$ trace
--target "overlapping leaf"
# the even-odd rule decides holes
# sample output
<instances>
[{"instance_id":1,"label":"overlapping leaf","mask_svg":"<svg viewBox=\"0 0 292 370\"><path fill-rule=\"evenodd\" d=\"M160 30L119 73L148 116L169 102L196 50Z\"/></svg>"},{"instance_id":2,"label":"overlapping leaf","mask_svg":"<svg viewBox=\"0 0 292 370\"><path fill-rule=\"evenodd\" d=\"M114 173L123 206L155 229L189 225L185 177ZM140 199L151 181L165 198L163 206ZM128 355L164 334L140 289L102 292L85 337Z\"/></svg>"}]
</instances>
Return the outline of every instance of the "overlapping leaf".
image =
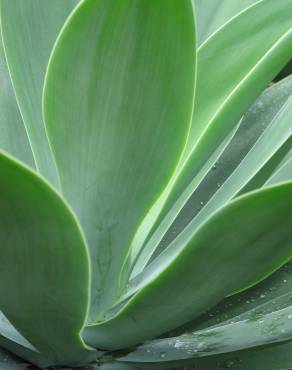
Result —
<instances>
[{"instance_id":1,"label":"overlapping leaf","mask_svg":"<svg viewBox=\"0 0 292 370\"><path fill-rule=\"evenodd\" d=\"M63 193L72 205L83 227L91 249L93 275L91 320L95 320L102 310L110 306L117 294L120 270L130 243L138 226L154 201L159 197L175 169L185 145L192 113L195 81L195 27L191 0L149 0L103 0L97 1L87 0L80 5L63 30L54 50L49 66L44 95L44 111L47 128L59 171Z\"/></svg>"},{"instance_id":2,"label":"overlapping leaf","mask_svg":"<svg viewBox=\"0 0 292 370\"><path fill-rule=\"evenodd\" d=\"M142 345L132 352L121 358L126 362L161 362L185 360L185 359L205 357L228 352L233 352L245 349L257 347L270 343L284 342L292 339L292 307L288 307L262 316L257 320L243 320L230 323L216 327L204 330L186 334L176 337L155 340L149 343Z\"/></svg>"},{"instance_id":3,"label":"overlapping leaf","mask_svg":"<svg viewBox=\"0 0 292 370\"><path fill-rule=\"evenodd\" d=\"M42 107L41 100L45 73L51 50L59 32L70 12L79 0L68 0L64 1L54 0L47 1L37 0L28 0L24 1L12 0L1 0L0 4L1 8L1 23L4 45L10 72L23 120L26 127L38 170L56 186L58 186L58 178L57 173L51 152L48 143L42 117Z\"/></svg>"},{"instance_id":4,"label":"overlapping leaf","mask_svg":"<svg viewBox=\"0 0 292 370\"><path fill-rule=\"evenodd\" d=\"M15 95L11 82L9 72L7 66L2 42L1 31L0 29L0 148L32 167L35 166L33 157L25 128L20 114Z\"/></svg>"},{"instance_id":5,"label":"overlapping leaf","mask_svg":"<svg viewBox=\"0 0 292 370\"><path fill-rule=\"evenodd\" d=\"M267 0L258 3L251 7L227 24L219 31L214 34L198 51L198 73L195 108L191 133L185 158L176 174L173 188L168 187L164 196L168 198L157 221L155 230L141 249L141 240L145 234L143 224L132 245L129 261L131 265L136 260L137 255L141 254L136 263L133 276L139 273L147 263L150 257L180 211L197 188L225 148L223 144L236 127L242 115L267 83L290 58L290 51L292 40L292 20L286 9L292 9L292 0L282 0L275 2L271 0ZM154 206L154 214L158 213Z\"/></svg>"},{"instance_id":6,"label":"overlapping leaf","mask_svg":"<svg viewBox=\"0 0 292 370\"><path fill-rule=\"evenodd\" d=\"M222 0L218 1L210 0L193 0L195 5L197 22L198 42L199 45L203 43L209 37L219 28L222 26L234 16L249 6L260 0Z\"/></svg>"},{"instance_id":7,"label":"overlapping leaf","mask_svg":"<svg viewBox=\"0 0 292 370\"><path fill-rule=\"evenodd\" d=\"M0 236L1 248L0 271L0 308L8 319L27 340L45 357L55 364L75 364L86 362L91 355L91 351L85 347L79 335L86 319L88 307L90 276L88 254L83 238L75 219L70 211L64 203L51 188L31 171L1 153L0 160L0 192L1 196L0 215Z\"/></svg>"},{"instance_id":8,"label":"overlapping leaf","mask_svg":"<svg viewBox=\"0 0 292 370\"><path fill-rule=\"evenodd\" d=\"M77 214L90 244L93 270L92 303L89 324L84 333L87 343L106 349L124 348L171 330L197 316L224 297L261 280L291 256L292 239L290 228L292 201L291 183L278 184L291 179L291 78L269 89L244 118L237 132L239 119L259 93L290 58L292 0L263 0L230 22L199 48L197 96L190 135L183 155L192 114L195 79L195 36L191 0L139 0L86 0L76 9L63 29L51 57L45 88L44 103L46 123L61 179L62 190ZM85 346L80 334L87 315L89 276L87 249L76 220L66 204L35 174L5 155L0 155L0 205L3 253L0 274L0 307L12 323L2 320L0 324L0 345L39 366L58 364L78 364L95 358L98 354ZM118 361L102 365L100 369L169 368L190 364L203 370L221 368L255 369L256 360L267 370L284 369L291 363L291 345L292 317L290 292L272 285L279 280L274 275L264 283L275 294L268 299L262 285L256 287L261 293L253 300L240 301L257 290L252 289L223 301L223 318L212 311L195 323L192 333L168 339L155 340L126 355L109 355L104 361L118 357ZM59 2L55 0L44 5L38 0L1 0L2 22L5 46L13 82L39 170L54 184L58 183L57 173L42 122L40 102L44 73L51 47L65 19L77 1ZM30 164L31 158L27 147L16 145L9 130L15 126L21 132L20 117L13 99L13 91L10 86L4 101L3 148ZM211 12L212 22L204 22L211 27L200 35L212 32L225 18ZM254 1L231 2L229 9L234 14ZM232 198L262 186L268 188L244 196L225 206ZM128 287L123 286L138 258ZM286 287L288 279L284 279L281 285ZM152 262L145 268L154 252Z\"/></svg>"},{"instance_id":9,"label":"overlapping leaf","mask_svg":"<svg viewBox=\"0 0 292 370\"><path fill-rule=\"evenodd\" d=\"M287 341L289 334L289 327L292 320L291 291L292 279L291 261L262 283L244 292L225 299L211 310L190 324L175 331L172 338L149 342L134 352L125 357L122 361L127 361L140 368L169 369L176 368L190 364L190 369L196 368L201 369L220 369L224 368L247 369L254 369L263 368L271 370L280 369L289 369L291 365L291 341ZM232 336L230 331L224 343L222 335L228 329L235 329L233 339L229 342ZM252 349L236 351L236 347L241 345L242 341L246 341L243 347L256 346ZM252 325L254 329L250 328L244 336L244 326ZM255 341L256 333L263 339L262 343ZM150 354L147 361L145 357L146 353ZM278 344L271 344L281 340L283 342ZM223 351L222 355L214 355L219 352ZM198 341L202 344L197 348ZM181 357L186 360L178 361ZM179 333L186 333L179 337ZM193 358L187 362L187 358Z\"/></svg>"},{"instance_id":10,"label":"overlapping leaf","mask_svg":"<svg viewBox=\"0 0 292 370\"><path fill-rule=\"evenodd\" d=\"M149 249L162 240L154 254L153 259L163 251L188 225L192 230L198 219L202 219L208 215L209 201L213 202L213 210L220 206L237 194L253 190L263 185L289 150L291 146L289 139L291 131L289 117L285 119L286 125L282 129L284 136L278 143L275 139L274 133L279 131L280 127L277 119L273 124L273 121L277 116L292 93L292 78L287 78L268 89L264 92L244 117L236 134L212 168L181 211L163 238L159 233L163 231L173 214L177 209L173 209L165 220L159 227L149 242L148 247L141 253L140 260L143 267L149 259ZM262 151L265 143L270 140L274 143L269 148L269 154L260 161L256 154ZM237 181L235 192L231 193L225 188L225 181L230 181L229 177ZM228 196L219 205L215 204L216 194L222 192ZM244 161L249 164L249 170L236 169ZM142 269L139 260L133 272ZM249 158L247 155L252 149L256 152ZM268 133L267 139L263 142L260 138ZM192 224L190 224L193 219L195 219Z\"/></svg>"},{"instance_id":11,"label":"overlapping leaf","mask_svg":"<svg viewBox=\"0 0 292 370\"><path fill-rule=\"evenodd\" d=\"M123 308L117 306L118 313L114 311L110 313L113 317L98 325L86 327L85 338L88 343L105 348L123 348L161 334L174 328L190 320L242 285L247 285L265 276L291 256L291 250L292 240L290 228L291 206L292 199L291 184L284 184L245 196L231 203L213 216L193 235L186 239L182 236L177 239L177 243L181 243L184 247L178 255L174 247L174 253L157 266L150 266L145 271L147 280L143 279L142 284L142 289L127 302Z\"/></svg>"},{"instance_id":12,"label":"overlapping leaf","mask_svg":"<svg viewBox=\"0 0 292 370\"><path fill-rule=\"evenodd\" d=\"M162 241L152 257L153 260L183 230L202 209L219 189L242 161L248 153L256 144L260 137L270 125L285 103L292 93L292 78L290 77L267 89L257 100L255 103L244 116L234 137L197 189L192 195L186 206L182 209L164 237ZM268 180L274 170L283 165L285 154L291 147L289 140L272 156L270 154L267 158L267 162L255 176L248 172L243 173L248 184L238 193L243 193L249 190L253 190L265 184ZM292 172L285 172L285 179L288 180L292 178ZM273 130L277 131L277 125L275 125ZM247 180L251 175L253 180ZM275 179L273 183L281 181ZM258 165L254 162L255 169ZM273 133L271 133L271 138L273 137Z\"/></svg>"}]
</instances>

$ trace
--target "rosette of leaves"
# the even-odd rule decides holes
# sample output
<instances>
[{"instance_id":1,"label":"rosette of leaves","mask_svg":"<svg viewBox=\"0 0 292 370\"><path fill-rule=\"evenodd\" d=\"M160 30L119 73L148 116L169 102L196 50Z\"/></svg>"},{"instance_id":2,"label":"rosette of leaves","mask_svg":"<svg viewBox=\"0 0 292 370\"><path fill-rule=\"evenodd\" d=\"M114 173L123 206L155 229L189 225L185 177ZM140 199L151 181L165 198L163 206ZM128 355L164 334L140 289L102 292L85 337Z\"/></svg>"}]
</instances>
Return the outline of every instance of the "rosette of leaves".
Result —
<instances>
[{"instance_id":1,"label":"rosette of leaves","mask_svg":"<svg viewBox=\"0 0 292 370\"><path fill-rule=\"evenodd\" d=\"M292 364L292 284L290 260L292 253L292 165L291 148L292 118L292 80L289 76L275 84L270 84L292 57L292 0L234 1L235 7L221 19L209 3L209 29L204 38L202 6L189 0L57 0L1 0L0 129L0 311L1 369L22 370L28 367L90 367L98 369L211 369L272 370L289 369Z\"/></svg>"}]
</instances>

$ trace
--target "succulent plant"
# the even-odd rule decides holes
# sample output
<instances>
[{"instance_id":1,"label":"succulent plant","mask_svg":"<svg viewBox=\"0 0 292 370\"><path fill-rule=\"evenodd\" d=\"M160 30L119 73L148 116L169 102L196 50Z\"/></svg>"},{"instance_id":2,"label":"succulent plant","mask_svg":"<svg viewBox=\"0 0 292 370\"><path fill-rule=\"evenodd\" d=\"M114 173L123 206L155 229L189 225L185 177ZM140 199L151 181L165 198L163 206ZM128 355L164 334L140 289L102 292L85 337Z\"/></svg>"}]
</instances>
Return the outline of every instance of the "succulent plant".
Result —
<instances>
[{"instance_id":1,"label":"succulent plant","mask_svg":"<svg viewBox=\"0 0 292 370\"><path fill-rule=\"evenodd\" d=\"M292 368L292 228L292 75L273 83L275 78L290 60L292 53L292 0L233 1L229 1L175 0L1 0L0 111L0 322L1 370L22 370L28 367L89 367L104 370L161 369L198 369L279 370Z\"/></svg>"}]
</instances>

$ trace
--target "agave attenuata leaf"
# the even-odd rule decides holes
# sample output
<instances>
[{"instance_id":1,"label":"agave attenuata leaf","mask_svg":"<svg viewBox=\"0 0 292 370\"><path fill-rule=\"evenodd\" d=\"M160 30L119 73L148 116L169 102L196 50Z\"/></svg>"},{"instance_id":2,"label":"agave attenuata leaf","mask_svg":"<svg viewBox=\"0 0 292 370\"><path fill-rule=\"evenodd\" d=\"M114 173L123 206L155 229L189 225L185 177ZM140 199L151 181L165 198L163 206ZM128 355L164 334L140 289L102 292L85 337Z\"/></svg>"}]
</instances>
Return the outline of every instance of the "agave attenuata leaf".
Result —
<instances>
[{"instance_id":1,"label":"agave attenuata leaf","mask_svg":"<svg viewBox=\"0 0 292 370\"><path fill-rule=\"evenodd\" d=\"M85 338L88 343L101 348L115 349L130 346L168 331L194 318L221 299L241 286L247 286L261 279L290 258L292 245L290 225L292 199L291 184L287 183L248 194L239 198L223 208L203 224L195 234L185 237L183 233L172 246L173 254L169 252L166 258L155 267L155 261L145 269L145 280L142 280L142 287L125 305L117 314L113 311L112 316L105 322L95 326L88 326L85 331ZM179 243L184 247L178 254L175 248Z\"/></svg>"},{"instance_id":2,"label":"agave attenuata leaf","mask_svg":"<svg viewBox=\"0 0 292 370\"><path fill-rule=\"evenodd\" d=\"M198 50L198 72L195 107L191 132L187 153L181 165L174 178L174 185L167 188L164 195L167 199L151 236L141 247L141 234L138 230L136 239L132 245L129 256L132 266L140 252L132 275L139 273L144 267L180 211L194 192L220 156L219 147L224 151L223 143L236 127L242 115L265 86L289 59L292 42L292 20L286 9L292 9L292 2L288 0L273 1L267 0L254 5L228 23L203 44Z\"/></svg>"},{"instance_id":3,"label":"agave attenuata leaf","mask_svg":"<svg viewBox=\"0 0 292 370\"><path fill-rule=\"evenodd\" d=\"M1 153L0 158L0 192L1 196L0 215L0 237L1 249L0 272L0 307L7 318L32 345L46 357L56 364L61 363L74 364L86 361L91 352L84 344L79 335L86 319L88 307L90 276L88 251L82 235L74 216L68 207L57 194L40 178L19 163Z\"/></svg>"},{"instance_id":4,"label":"agave attenuata leaf","mask_svg":"<svg viewBox=\"0 0 292 370\"><path fill-rule=\"evenodd\" d=\"M33 157L24 125L19 110L16 100L14 91L11 82L3 48L1 34L1 29L0 31L0 79L1 83L0 96L0 146L2 150L12 155L32 167L35 167Z\"/></svg>"},{"instance_id":5,"label":"agave attenuata leaf","mask_svg":"<svg viewBox=\"0 0 292 370\"><path fill-rule=\"evenodd\" d=\"M179 212L178 216L169 229L153 255L152 260L182 231L202 209L232 174L252 149L257 147L257 142L271 124L276 115L277 115L292 93L292 78L290 77L267 89L257 100L255 103L244 116L240 123L240 127L218 160L193 194L183 209ZM248 172L243 173L245 180L249 182L239 192L240 195L250 190L254 190L262 186L266 183L270 183L269 177L273 175L273 171L279 170L282 165L288 160L287 156L291 146L288 139L274 155L269 154L270 159L263 167L259 167L257 162L253 163L255 170L257 167L262 168L254 176ZM285 180L292 179L292 172L287 170ZM273 129L277 131L276 124ZM274 183L279 182L275 178ZM252 179L248 181L250 175Z\"/></svg>"},{"instance_id":6,"label":"agave attenuata leaf","mask_svg":"<svg viewBox=\"0 0 292 370\"><path fill-rule=\"evenodd\" d=\"M45 73L50 53L56 38L62 26L70 12L78 2L78 0L64 0L66 1L52 0L47 1L39 0L27 0L23 1L15 0L1 0L1 24L3 35L4 46L10 72L18 103L29 138L35 160L36 166L41 173L52 183L58 187L58 177L51 151L49 147L42 117L42 93Z\"/></svg>"},{"instance_id":7,"label":"agave attenuata leaf","mask_svg":"<svg viewBox=\"0 0 292 370\"><path fill-rule=\"evenodd\" d=\"M0 0L3 43L0 59L0 77L6 86L0 93L0 233L0 345L40 368L56 365L67 366L91 363L93 369L112 370L197 368L203 370L230 368L245 370L281 370L291 368L292 318L290 265L287 261L291 258L292 166L292 77L265 89L291 57L292 39L292 0L178 0L82 0L50 0ZM23 370L23 366L9 357L6 368ZM105 353L92 349L89 345L101 348ZM197 3L197 18L192 5ZM287 262L282 270L271 273ZM196 41L196 26L200 36ZM13 157L29 165L30 169Z\"/></svg>"},{"instance_id":8,"label":"agave attenuata leaf","mask_svg":"<svg viewBox=\"0 0 292 370\"><path fill-rule=\"evenodd\" d=\"M261 368L272 370L286 369L290 368L292 357L291 353L292 341L287 341L289 334L289 327L292 320L291 290L292 282L291 261L263 282L253 288L225 299L221 303L192 323L178 330L172 335L173 339L169 338L162 341L163 346L169 344L162 351L159 341L150 341L146 344L147 348L143 347L134 352L131 360L132 352L127 357L118 359L121 361L127 361L142 368L169 369L175 366L185 366L191 362L191 368L206 369L217 369L231 367L237 369L250 369L257 370ZM235 336L230 344L225 347L229 339L223 344L221 336L212 334L235 328L234 324L239 325L238 330L234 331ZM241 327L254 322L254 330L263 339L262 343L254 342L254 334L253 330L249 330L248 336L242 337L243 332ZM248 345L255 346L248 350L235 351L235 346L240 345L241 340L247 341L244 346ZM147 365L142 349L156 357L153 363ZM179 360L180 356L193 359L192 361L175 361L175 357ZM201 345L201 350L196 351L199 338L207 346ZM213 354L219 349L227 352L217 356ZM213 352L212 358L207 357ZM172 361L167 357L172 355ZM282 343L271 344L279 341ZM182 345L178 344L182 339Z\"/></svg>"},{"instance_id":9,"label":"agave attenuata leaf","mask_svg":"<svg viewBox=\"0 0 292 370\"><path fill-rule=\"evenodd\" d=\"M84 229L91 251L93 278L90 320L93 321L117 299L120 270L130 243L138 226L153 203L161 194L177 165L186 142L193 108L196 57L194 16L190 0L142 0L138 2L130 0L111 0L93 1L89 0L81 3L67 23L54 49L49 65L44 94L44 113L47 128L59 171L63 194L74 208Z\"/></svg>"},{"instance_id":10,"label":"agave attenuata leaf","mask_svg":"<svg viewBox=\"0 0 292 370\"><path fill-rule=\"evenodd\" d=\"M200 45L218 29L222 26L233 17L245 9L259 0L222 0L218 1L210 0L193 0L195 5L196 12L197 26L197 30L198 44Z\"/></svg>"}]
</instances>

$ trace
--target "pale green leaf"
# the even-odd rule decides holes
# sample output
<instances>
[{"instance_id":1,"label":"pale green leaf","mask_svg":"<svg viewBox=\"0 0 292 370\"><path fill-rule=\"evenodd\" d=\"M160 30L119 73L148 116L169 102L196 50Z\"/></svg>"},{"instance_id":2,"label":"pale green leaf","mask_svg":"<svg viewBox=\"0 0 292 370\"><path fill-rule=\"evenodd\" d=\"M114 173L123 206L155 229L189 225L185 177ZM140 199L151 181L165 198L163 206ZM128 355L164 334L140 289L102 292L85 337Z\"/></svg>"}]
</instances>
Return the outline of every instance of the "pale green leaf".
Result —
<instances>
[{"instance_id":1,"label":"pale green leaf","mask_svg":"<svg viewBox=\"0 0 292 370\"><path fill-rule=\"evenodd\" d=\"M49 66L44 95L44 111L47 128L59 171L63 193L74 209L84 229L91 251L93 275L91 310L91 320L96 320L101 311L108 308L117 297L120 271L131 241L138 226L151 206L163 190L177 165L186 142L192 113L195 81L195 30L193 10L191 0L139 0L106 0L96 1L88 0L81 3L63 30L54 50Z\"/></svg>"},{"instance_id":2,"label":"pale green leaf","mask_svg":"<svg viewBox=\"0 0 292 370\"><path fill-rule=\"evenodd\" d=\"M35 166L33 157L25 128L19 110L16 100L14 91L11 82L9 72L7 66L2 42L1 31L0 29L0 86L1 84L0 93L0 148L10 154L32 167Z\"/></svg>"},{"instance_id":3,"label":"pale green leaf","mask_svg":"<svg viewBox=\"0 0 292 370\"><path fill-rule=\"evenodd\" d=\"M262 314L254 319L249 319L233 322L199 331L184 334L180 336L155 340L147 342L125 356L121 357L119 360L136 363L146 362L162 362L186 360L187 359L204 357L258 347L264 345L287 341L292 339L292 306L266 314Z\"/></svg>"},{"instance_id":4,"label":"pale green leaf","mask_svg":"<svg viewBox=\"0 0 292 370\"><path fill-rule=\"evenodd\" d=\"M0 220L0 237L1 249L0 272L0 308L12 324L31 344L54 364L76 364L85 362L92 353L84 345L80 337L80 332L86 319L88 307L90 276L88 254L84 240L72 213L57 194L40 178L19 163L1 153L0 158Z\"/></svg>"},{"instance_id":5,"label":"pale green leaf","mask_svg":"<svg viewBox=\"0 0 292 370\"><path fill-rule=\"evenodd\" d=\"M166 189L164 197L168 200L160 203L151 216L152 220L146 229L149 233L154 220L162 207L162 211L154 228L160 225L170 210L169 220L164 225L164 230L160 230L147 241L145 245L141 247L147 236L143 223L137 234L131 249L129 257L130 265L135 261L141 249L148 249L147 256L149 257L181 209L202 181L220 154L218 148L224 149L223 143L236 127L241 117L268 83L291 57L292 37L292 19L290 15L292 8L292 0L265 0L252 6L228 23L204 43L198 50L198 72L195 107L192 126L186 152L180 167L173 179L173 184ZM149 260L142 258L140 265L142 269ZM175 203L176 212L170 212Z\"/></svg>"},{"instance_id":6,"label":"pale green leaf","mask_svg":"<svg viewBox=\"0 0 292 370\"><path fill-rule=\"evenodd\" d=\"M145 274L140 289L129 301L123 302L108 314L107 321L94 326L90 326L85 329L84 337L87 342L97 347L109 349L124 348L162 334L194 318L242 285L249 286L251 282L258 281L288 260L291 255L292 242L290 224L292 204L292 184L283 184L246 195L239 198L223 208L202 225L197 232L185 240L183 235L175 241L184 246L179 254L175 251L155 267L155 261L145 269Z\"/></svg>"},{"instance_id":7,"label":"pale green leaf","mask_svg":"<svg viewBox=\"0 0 292 370\"><path fill-rule=\"evenodd\" d=\"M259 0L193 0L195 5L197 22L198 42L199 46L202 43L216 31L234 16L249 6L253 4Z\"/></svg>"},{"instance_id":8,"label":"pale green leaf","mask_svg":"<svg viewBox=\"0 0 292 370\"><path fill-rule=\"evenodd\" d=\"M62 26L70 12L78 2L77 0L51 0L47 1L39 0L27 0L23 1L15 0L1 0L0 4L1 8L1 23L4 45L9 68L20 109L28 134L35 160L37 168L47 179L56 186L58 186L58 177L51 151L47 139L42 117L42 106L41 101L45 72L52 47Z\"/></svg>"},{"instance_id":9,"label":"pale green leaf","mask_svg":"<svg viewBox=\"0 0 292 370\"><path fill-rule=\"evenodd\" d=\"M271 123L292 93L292 76L266 89L244 116L235 135L222 154L181 211L161 241L152 258L153 259L160 254L191 221L201 210L224 183L242 161ZM277 167L285 158L285 153L291 149L291 139L288 139L255 176L243 189L240 194L249 190L253 190L264 185L266 181ZM250 174L247 171L244 175L249 178ZM285 180L289 180L287 171ZM163 223L156 231L163 227ZM144 249L143 254L148 252ZM171 212L175 212L174 207Z\"/></svg>"}]
</instances>

